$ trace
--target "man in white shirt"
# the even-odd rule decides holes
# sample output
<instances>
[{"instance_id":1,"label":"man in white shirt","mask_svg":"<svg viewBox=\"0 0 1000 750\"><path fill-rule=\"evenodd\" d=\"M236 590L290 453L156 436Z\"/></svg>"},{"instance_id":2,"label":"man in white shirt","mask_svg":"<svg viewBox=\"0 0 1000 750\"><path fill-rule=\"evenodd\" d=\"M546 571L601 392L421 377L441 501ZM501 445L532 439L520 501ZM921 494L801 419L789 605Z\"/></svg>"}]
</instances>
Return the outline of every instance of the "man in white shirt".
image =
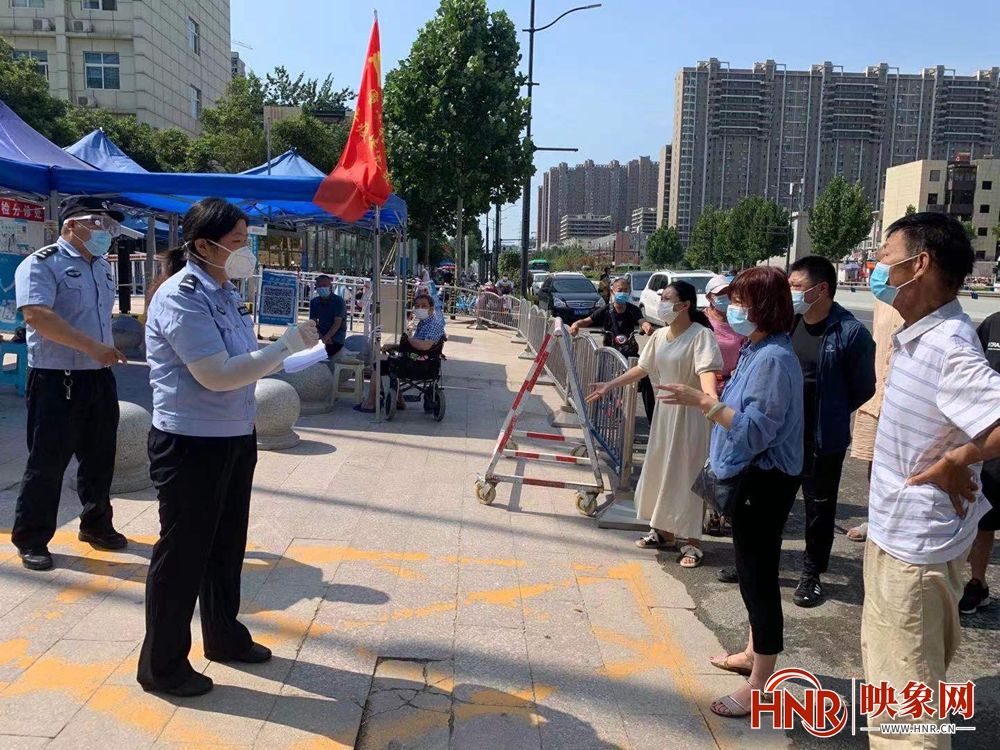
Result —
<instances>
[{"instance_id":1,"label":"man in white shirt","mask_svg":"<svg viewBox=\"0 0 1000 750\"><path fill-rule=\"evenodd\" d=\"M864 561L865 597L861 636L866 682L876 685L885 682L895 690L895 709L904 705L917 682L933 690L930 705L938 707L938 690L960 641L958 602L962 592L962 567L981 517L987 509L979 481L981 461L1000 455L1000 375L989 367L971 321L957 301L957 293L973 266L975 254L959 221L940 213L917 213L891 224L870 282L875 297L897 308L905 324L893 336L893 353L876 435L871 482L868 541ZM869 733L871 747L950 748L950 735L883 735L876 730ZM871 728L885 722L940 723L936 713L919 717L884 714L867 719Z\"/></svg>"}]
</instances>

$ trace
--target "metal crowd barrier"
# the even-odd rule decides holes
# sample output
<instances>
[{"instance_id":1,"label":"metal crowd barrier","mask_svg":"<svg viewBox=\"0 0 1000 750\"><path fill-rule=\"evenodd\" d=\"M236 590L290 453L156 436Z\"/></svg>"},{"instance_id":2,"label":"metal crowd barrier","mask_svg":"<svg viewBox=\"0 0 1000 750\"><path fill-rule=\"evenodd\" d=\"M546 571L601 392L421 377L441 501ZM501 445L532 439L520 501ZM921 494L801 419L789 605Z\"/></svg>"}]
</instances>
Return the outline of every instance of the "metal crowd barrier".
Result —
<instances>
[{"instance_id":1,"label":"metal crowd barrier","mask_svg":"<svg viewBox=\"0 0 1000 750\"><path fill-rule=\"evenodd\" d=\"M609 393L589 406L586 420L580 415L582 421L586 421L607 464L616 477L615 489L629 489L634 458L635 430L635 413L638 396L637 383ZM584 396L589 394L594 383L611 381L624 373L638 362L635 358L628 360L614 348L601 346L591 335L580 335L572 338L572 352L573 368ZM551 319L547 313L536 306L525 306L525 311L520 316L517 330L526 342L526 351L533 356L539 352ZM570 395L570 379L572 375L562 358L549 356L544 368L552 379L568 411L574 410Z\"/></svg>"},{"instance_id":2,"label":"metal crowd barrier","mask_svg":"<svg viewBox=\"0 0 1000 750\"><path fill-rule=\"evenodd\" d=\"M476 304L476 313L477 323L491 327L517 331L520 318L520 309L523 303L521 299L508 295L499 295L493 292L480 291Z\"/></svg>"}]
</instances>

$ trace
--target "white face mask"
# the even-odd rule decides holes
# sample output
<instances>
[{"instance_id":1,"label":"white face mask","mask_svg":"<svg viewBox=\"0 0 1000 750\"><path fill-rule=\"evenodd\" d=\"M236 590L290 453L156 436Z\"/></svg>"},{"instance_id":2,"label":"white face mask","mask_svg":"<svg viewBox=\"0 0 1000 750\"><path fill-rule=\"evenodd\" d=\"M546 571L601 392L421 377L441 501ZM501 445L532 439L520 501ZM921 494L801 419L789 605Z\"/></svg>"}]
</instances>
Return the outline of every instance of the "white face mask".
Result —
<instances>
[{"instance_id":1,"label":"white face mask","mask_svg":"<svg viewBox=\"0 0 1000 750\"><path fill-rule=\"evenodd\" d=\"M256 269L257 260L249 246L244 246L232 251L216 241L206 240L212 244L223 249L229 254L224 264L220 265L202 258L206 264L219 268L223 268L228 279L245 279L251 277Z\"/></svg>"},{"instance_id":2,"label":"white face mask","mask_svg":"<svg viewBox=\"0 0 1000 750\"><path fill-rule=\"evenodd\" d=\"M667 325L671 325L678 316L680 311L674 309L676 303L661 301L658 307L658 317Z\"/></svg>"},{"instance_id":3,"label":"white face mask","mask_svg":"<svg viewBox=\"0 0 1000 750\"><path fill-rule=\"evenodd\" d=\"M414 308L414 315L416 319L422 321L428 319L430 315L430 310L423 308Z\"/></svg>"}]
</instances>

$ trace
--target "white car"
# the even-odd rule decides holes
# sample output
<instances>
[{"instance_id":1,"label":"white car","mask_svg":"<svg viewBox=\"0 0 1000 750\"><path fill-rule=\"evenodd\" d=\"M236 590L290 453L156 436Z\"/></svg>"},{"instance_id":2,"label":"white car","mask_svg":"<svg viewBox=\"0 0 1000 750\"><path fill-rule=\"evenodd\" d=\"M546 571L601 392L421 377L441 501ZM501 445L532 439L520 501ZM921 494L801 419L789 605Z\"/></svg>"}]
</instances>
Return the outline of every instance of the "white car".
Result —
<instances>
[{"instance_id":1,"label":"white car","mask_svg":"<svg viewBox=\"0 0 1000 750\"><path fill-rule=\"evenodd\" d=\"M532 272L531 291L536 297L544 281L551 273L547 271L541 271L539 272Z\"/></svg>"},{"instance_id":2,"label":"white car","mask_svg":"<svg viewBox=\"0 0 1000 750\"><path fill-rule=\"evenodd\" d=\"M695 287L699 309L703 309L709 305L705 293L705 288L708 282L715 274L711 271L699 270L682 271L672 270L661 270L653 273L649 279L639 298L639 306L646 319L655 325L663 326L664 322L658 315L658 307L663 288L675 281L686 281Z\"/></svg>"},{"instance_id":3,"label":"white car","mask_svg":"<svg viewBox=\"0 0 1000 750\"><path fill-rule=\"evenodd\" d=\"M641 295L653 273L650 271L631 271L625 274L625 279L628 281L630 290L630 303L640 306Z\"/></svg>"}]
</instances>

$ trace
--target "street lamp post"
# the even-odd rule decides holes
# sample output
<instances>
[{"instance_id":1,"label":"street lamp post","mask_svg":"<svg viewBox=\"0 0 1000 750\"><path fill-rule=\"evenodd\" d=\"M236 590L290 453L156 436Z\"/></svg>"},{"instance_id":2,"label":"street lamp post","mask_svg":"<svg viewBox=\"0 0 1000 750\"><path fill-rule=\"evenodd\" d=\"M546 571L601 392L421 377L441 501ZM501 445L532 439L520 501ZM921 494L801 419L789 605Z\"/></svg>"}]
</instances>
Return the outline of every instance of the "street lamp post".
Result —
<instances>
[{"instance_id":1,"label":"street lamp post","mask_svg":"<svg viewBox=\"0 0 1000 750\"><path fill-rule=\"evenodd\" d=\"M576 7L566 11L544 26L535 28L535 0L531 0L529 28L522 30L529 34L527 84L528 90L526 139L529 143L531 139L531 113L533 88L536 84L533 80L533 63L534 33L550 28L564 17L574 12L601 7L602 3L597 3ZM521 259L521 281L520 286L522 296L527 294L528 284L528 256L531 200L530 192L531 186L531 175L525 177L522 198ZM533 151L544 150L576 151L578 149L549 149L533 148Z\"/></svg>"}]
</instances>

